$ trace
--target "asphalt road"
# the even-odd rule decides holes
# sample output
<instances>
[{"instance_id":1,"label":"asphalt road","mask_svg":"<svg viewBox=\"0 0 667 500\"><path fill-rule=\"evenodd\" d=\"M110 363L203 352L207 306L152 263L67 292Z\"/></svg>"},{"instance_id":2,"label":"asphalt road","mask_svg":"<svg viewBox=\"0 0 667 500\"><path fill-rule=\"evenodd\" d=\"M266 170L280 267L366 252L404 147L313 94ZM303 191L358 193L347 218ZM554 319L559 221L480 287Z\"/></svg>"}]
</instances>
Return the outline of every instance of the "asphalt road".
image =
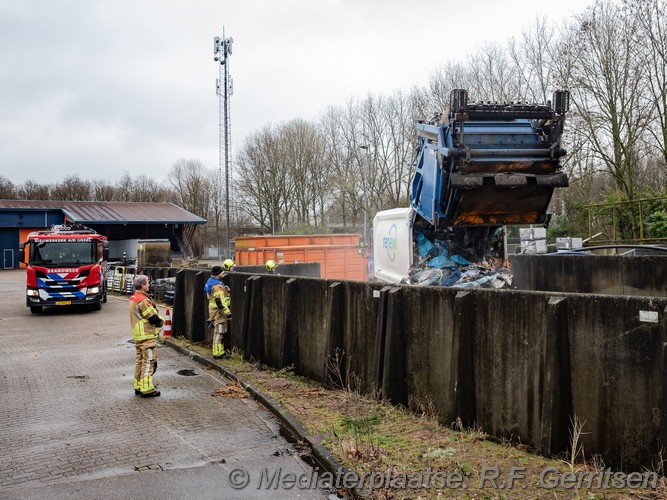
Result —
<instances>
[{"instance_id":1,"label":"asphalt road","mask_svg":"<svg viewBox=\"0 0 667 500\"><path fill-rule=\"evenodd\" d=\"M300 457L297 449L280 435L279 423L253 400L210 396L215 391L229 382L216 372L163 345L158 348L158 370L154 378L163 396L147 400L133 394L134 349L129 328L127 296L111 296L99 313L80 308L46 309L40 314L31 314L24 300L24 271L0 269L0 498L34 499L41 498L188 499L229 498L332 498L312 481L314 471Z\"/></svg>"}]
</instances>

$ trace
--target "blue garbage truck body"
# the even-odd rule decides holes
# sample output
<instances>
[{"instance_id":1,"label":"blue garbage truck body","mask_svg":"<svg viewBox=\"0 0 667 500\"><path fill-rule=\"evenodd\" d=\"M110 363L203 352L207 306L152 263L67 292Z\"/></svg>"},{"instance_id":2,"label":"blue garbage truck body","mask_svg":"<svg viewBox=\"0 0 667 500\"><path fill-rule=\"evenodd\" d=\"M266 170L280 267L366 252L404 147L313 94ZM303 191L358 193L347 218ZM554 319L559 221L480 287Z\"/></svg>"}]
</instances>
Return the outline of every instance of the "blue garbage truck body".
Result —
<instances>
[{"instance_id":1,"label":"blue garbage truck body","mask_svg":"<svg viewBox=\"0 0 667 500\"><path fill-rule=\"evenodd\" d=\"M458 89L451 92L448 109L431 120L416 122L417 147L414 159L409 208L379 212L374 219L373 238L375 278L389 282L412 282L416 270L424 270L453 255L474 263L495 259L503 265L506 261L506 247L498 241L506 225L548 224L551 216L548 209L555 189L568 186L568 175L562 170L561 161L566 153L561 144L565 115L569 108L569 92L555 91L552 100L544 104L479 102L469 102L467 90ZM442 283L450 269L444 269Z\"/></svg>"},{"instance_id":2,"label":"blue garbage truck body","mask_svg":"<svg viewBox=\"0 0 667 500\"><path fill-rule=\"evenodd\" d=\"M561 171L560 160L566 153L560 144L565 114L569 106L569 94L565 91L555 91L552 101L545 104L468 102L467 90L454 90L451 94L448 112L439 121L417 122L418 144L410 196L411 206L426 223L438 228L461 226L492 226L512 224L547 224L549 220L548 207L555 188L568 186L567 174Z\"/></svg>"}]
</instances>

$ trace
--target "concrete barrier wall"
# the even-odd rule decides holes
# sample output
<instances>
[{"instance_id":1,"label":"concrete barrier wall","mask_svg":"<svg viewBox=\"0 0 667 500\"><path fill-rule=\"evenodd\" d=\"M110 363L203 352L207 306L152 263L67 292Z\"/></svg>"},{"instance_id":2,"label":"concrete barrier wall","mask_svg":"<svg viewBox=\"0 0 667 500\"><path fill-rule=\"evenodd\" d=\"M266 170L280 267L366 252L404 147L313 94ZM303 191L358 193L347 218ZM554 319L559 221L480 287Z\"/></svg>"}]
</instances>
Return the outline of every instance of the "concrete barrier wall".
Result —
<instances>
[{"instance_id":1,"label":"concrete barrier wall","mask_svg":"<svg viewBox=\"0 0 667 500\"><path fill-rule=\"evenodd\" d=\"M663 343L665 339L665 300L646 298L597 296L584 298L568 298L569 331L572 387L572 414L585 424L586 434L583 439L587 452L600 453L608 463L624 467L649 466L656 457L665 436L660 436L665 390ZM640 311L659 311L659 323L640 322Z\"/></svg>"},{"instance_id":2,"label":"concrete barrier wall","mask_svg":"<svg viewBox=\"0 0 667 500\"><path fill-rule=\"evenodd\" d=\"M560 314L566 314L556 298L541 293L527 292L508 292L477 291L474 312L468 309L470 329L474 337L474 360L475 410L476 423L492 435L519 439L537 449L543 449L551 451L564 450L567 444L567 427L553 426L553 419L560 415L569 395L569 387L563 387L562 373L557 369L567 361L567 344L559 349L558 340L565 340L568 332L558 320Z\"/></svg>"},{"instance_id":3,"label":"concrete barrier wall","mask_svg":"<svg viewBox=\"0 0 667 500\"><path fill-rule=\"evenodd\" d=\"M367 394L373 394L381 389L382 381L382 364L384 340L384 315L378 315L381 304L382 286L377 285L371 286L364 282L354 281L343 281L330 285L330 291L338 296L332 296L331 321L338 325L330 331L330 345L338 347L344 356L344 381L350 388L358 389ZM329 354L334 355L330 347Z\"/></svg>"},{"instance_id":4,"label":"concrete barrier wall","mask_svg":"<svg viewBox=\"0 0 667 500\"><path fill-rule=\"evenodd\" d=\"M413 407L433 407L438 410L444 424L449 424L456 419L456 406L455 393L456 374L452 378L452 370L456 371L458 365L459 345L455 342L454 333L455 322L454 315L454 299L456 295L451 289L418 287L413 288L395 287L401 289L392 295L392 307L401 307L402 319L398 321L394 320L391 331L392 339L402 335L404 364L403 374L406 391L402 398L404 403L411 403ZM392 369L385 375L392 378ZM401 352L394 352L395 357L399 356ZM466 391L474 389L469 386ZM392 400L399 400L396 396Z\"/></svg>"},{"instance_id":5,"label":"concrete barrier wall","mask_svg":"<svg viewBox=\"0 0 667 500\"><path fill-rule=\"evenodd\" d=\"M243 351L246 358L258 360L277 368L294 366L296 372L327 384L339 381L414 409L436 408L444 425L460 420L466 426L477 425L491 435L519 440L549 454L568 450L572 419L583 422L581 441L588 457L600 453L606 465L629 470L653 469L667 434L664 391L667 372L664 353L667 298L659 298L497 290L466 290L438 287L385 286L361 282L233 273L225 278L232 291L232 343ZM206 307L202 289L208 273L185 271L178 272L173 334L200 339Z\"/></svg>"},{"instance_id":6,"label":"concrete barrier wall","mask_svg":"<svg viewBox=\"0 0 667 500\"><path fill-rule=\"evenodd\" d=\"M595 293L615 295L634 295L667 297L667 255L647 256L581 255L569 254L547 255L528 255L521 254L509 256L513 277L513 287L522 290L531 290L582 293Z\"/></svg>"},{"instance_id":7,"label":"concrete barrier wall","mask_svg":"<svg viewBox=\"0 0 667 500\"><path fill-rule=\"evenodd\" d=\"M242 349L246 358L260 360L272 366L283 367L293 365L301 373L321 382L326 382L326 362L329 322L327 311L329 304L329 282L319 279L297 278L269 275L250 275L242 273L234 273L224 278L232 290L233 344Z\"/></svg>"}]
</instances>

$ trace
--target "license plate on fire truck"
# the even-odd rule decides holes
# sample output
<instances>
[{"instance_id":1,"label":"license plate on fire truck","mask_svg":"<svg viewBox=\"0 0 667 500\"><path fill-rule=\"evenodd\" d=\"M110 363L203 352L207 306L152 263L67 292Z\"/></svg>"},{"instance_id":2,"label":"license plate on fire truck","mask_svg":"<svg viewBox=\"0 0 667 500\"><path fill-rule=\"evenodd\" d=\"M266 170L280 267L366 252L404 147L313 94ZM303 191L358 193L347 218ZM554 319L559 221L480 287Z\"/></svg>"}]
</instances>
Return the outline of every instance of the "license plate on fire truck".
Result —
<instances>
[{"instance_id":1,"label":"license plate on fire truck","mask_svg":"<svg viewBox=\"0 0 667 500\"><path fill-rule=\"evenodd\" d=\"M71 301L56 301L55 304L57 306L71 305Z\"/></svg>"}]
</instances>

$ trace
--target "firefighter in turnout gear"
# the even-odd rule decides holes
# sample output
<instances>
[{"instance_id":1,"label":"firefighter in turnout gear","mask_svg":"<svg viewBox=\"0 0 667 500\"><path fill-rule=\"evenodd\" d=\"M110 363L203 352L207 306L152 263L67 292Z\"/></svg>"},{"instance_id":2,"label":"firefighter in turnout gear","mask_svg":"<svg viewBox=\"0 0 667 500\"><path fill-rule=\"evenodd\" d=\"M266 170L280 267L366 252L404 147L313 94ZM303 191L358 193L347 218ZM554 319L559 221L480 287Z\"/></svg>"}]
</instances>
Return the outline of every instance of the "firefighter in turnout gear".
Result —
<instances>
[{"instance_id":1,"label":"firefighter in turnout gear","mask_svg":"<svg viewBox=\"0 0 667 500\"><path fill-rule=\"evenodd\" d=\"M214 358L226 358L231 356L225 352L223 342L223 336L228 330L228 323L231 319L231 315L230 306L231 302L229 289L222 280L223 274L223 268L217 265L212 267L211 276L206 283L204 289L209 300L209 326L213 328L212 353Z\"/></svg>"},{"instance_id":2,"label":"firefighter in turnout gear","mask_svg":"<svg viewBox=\"0 0 667 500\"><path fill-rule=\"evenodd\" d=\"M134 386L135 394L145 397L155 397L160 396L160 391L156 390L153 381L153 375L157 366L157 340L160 327L164 326L165 320L159 314L155 303L148 294L149 288L149 278L144 275L137 275L134 280L134 292L129 301L130 324L135 345L136 359L134 375Z\"/></svg>"}]
</instances>

